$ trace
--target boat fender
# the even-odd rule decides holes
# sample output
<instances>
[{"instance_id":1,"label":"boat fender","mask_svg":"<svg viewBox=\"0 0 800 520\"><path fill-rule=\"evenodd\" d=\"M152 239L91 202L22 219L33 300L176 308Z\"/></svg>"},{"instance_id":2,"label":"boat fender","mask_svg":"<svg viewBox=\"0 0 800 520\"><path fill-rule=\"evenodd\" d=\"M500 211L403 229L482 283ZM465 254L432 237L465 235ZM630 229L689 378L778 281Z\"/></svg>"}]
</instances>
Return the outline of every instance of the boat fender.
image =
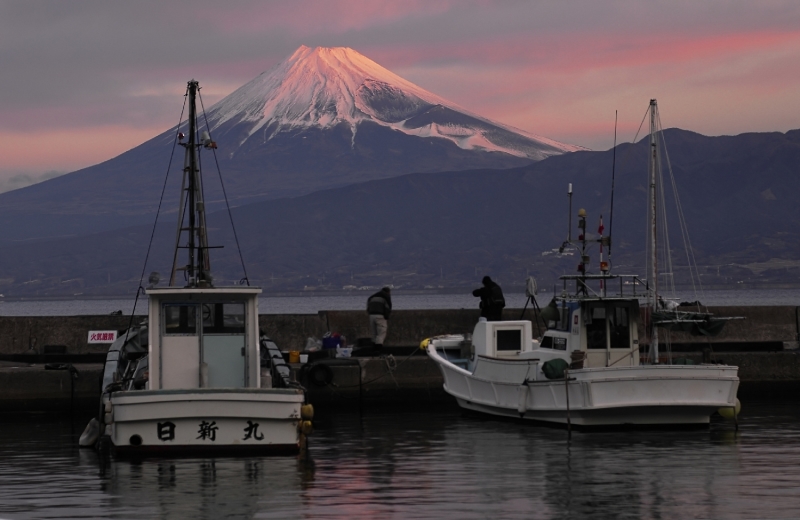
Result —
<instances>
[{"instance_id":1,"label":"boat fender","mask_svg":"<svg viewBox=\"0 0 800 520\"><path fill-rule=\"evenodd\" d=\"M313 420L314 413L314 409L312 404L305 404L301 406L301 418L304 420Z\"/></svg>"},{"instance_id":2,"label":"boat fender","mask_svg":"<svg viewBox=\"0 0 800 520\"><path fill-rule=\"evenodd\" d=\"M524 415L527 409L527 402L529 391L529 386L527 380L518 387L518 412L521 418Z\"/></svg>"},{"instance_id":3,"label":"boat fender","mask_svg":"<svg viewBox=\"0 0 800 520\"><path fill-rule=\"evenodd\" d=\"M741 404L738 398L736 398L735 405L734 407L723 407L718 410L718 412L723 418L728 419L732 419L738 416L741 410Z\"/></svg>"},{"instance_id":4,"label":"boat fender","mask_svg":"<svg viewBox=\"0 0 800 520\"><path fill-rule=\"evenodd\" d=\"M99 436L100 430L100 426L99 422L96 418L92 418L87 425L79 440L79 446L83 448L86 447L90 447L94 446Z\"/></svg>"},{"instance_id":5,"label":"boat fender","mask_svg":"<svg viewBox=\"0 0 800 520\"><path fill-rule=\"evenodd\" d=\"M299 425L299 429L302 434L306 436L310 435L311 434L313 430L313 426L311 421L306 420L301 422Z\"/></svg>"},{"instance_id":6,"label":"boat fender","mask_svg":"<svg viewBox=\"0 0 800 520\"><path fill-rule=\"evenodd\" d=\"M320 363L316 363L311 366L307 375L309 381L313 383L315 386L324 387L331 383L333 378L333 374L332 370L328 365Z\"/></svg>"}]
</instances>

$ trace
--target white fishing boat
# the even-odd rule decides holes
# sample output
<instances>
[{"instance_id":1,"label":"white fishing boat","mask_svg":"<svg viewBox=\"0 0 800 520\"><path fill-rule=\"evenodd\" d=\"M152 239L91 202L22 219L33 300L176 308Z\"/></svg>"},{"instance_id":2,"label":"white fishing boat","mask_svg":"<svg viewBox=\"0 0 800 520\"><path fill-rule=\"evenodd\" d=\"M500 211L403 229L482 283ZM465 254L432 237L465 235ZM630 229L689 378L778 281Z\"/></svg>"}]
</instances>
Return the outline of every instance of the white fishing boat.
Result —
<instances>
[{"instance_id":1,"label":"white fishing boat","mask_svg":"<svg viewBox=\"0 0 800 520\"><path fill-rule=\"evenodd\" d=\"M589 274L587 247L593 242L607 247L611 245L610 237L599 236L591 240L586 232L586 213L582 210L578 213L579 236L576 242L569 237L565 244L578 246L581 262L578 275L562 276L563 290L540 314L548 328L539 339L534 339L532 321L478 321L472 334L435 337L423 341L422 346L443 373L445 391L454 396L461 408L493 415L581 427L657 426L708 425L712 414L718 410L737 411L738 367L709 364L673 364L673 358L659 354L659 328L712 335L720 331L726 320L701 311L683 311L675 305L664 304L658 288L656 214L656 188L660 181L656 101L652 100L650 106L650 242L647 247L651 255L648 281L635 276L611 274L608 262L601 260L599 274ZM644 319L647 338L639 337L639 323ZM644 357L639 349L646 338L649 348ZM528 296L533 297L534 290L529 287Z\"/></svg>"},{"instance_id":2,"label":"white fishing boat","mask_svg":"<svg viewBox=\"0 0 800 520\"><path fill-rule=\"evenodd\" d=\"M151 453L269 453L296 452L301 449L310 430L313 410L306 402L303 388L290 381L288 368L275 344L260 334L258 326L258 299L261 289L247 285L228 287L214 286L211 274L199 157L201 150L213 153L216 146L206 131L198 138L196 102L200 85L194 79L186 86L189 111L187 135L176 131L176 139L185 149L184 174L175 251L169 287L157 287L159 277L152 274L146 294L150 306L146 322L121 333L108 352L104 373L99 418L90 423L81 439L81 445L107 447L118 455L137 455ZM181 248L189 255L185 265L177 265Z\"/></svg>"}]
</instances>

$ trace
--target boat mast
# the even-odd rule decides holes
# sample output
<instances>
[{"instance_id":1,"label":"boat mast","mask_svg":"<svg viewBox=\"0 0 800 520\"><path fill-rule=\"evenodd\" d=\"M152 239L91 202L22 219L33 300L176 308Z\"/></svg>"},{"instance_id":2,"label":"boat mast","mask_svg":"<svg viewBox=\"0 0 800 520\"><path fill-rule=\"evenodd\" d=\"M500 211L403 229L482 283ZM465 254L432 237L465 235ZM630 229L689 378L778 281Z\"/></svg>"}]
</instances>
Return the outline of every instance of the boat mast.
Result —
<instances>
[{"instance_id":1,"label":"boat mast","mask_svg":"<svg viewBox=\"0 0 800 520\"><path fill-rule=\"evenodd\" d=\"M189 99L188 132L188 142L180 143L186 150L183 173L183 188L180 202L177 235L170 284L175 286L176 271L182 270L186 271L187 287L206 287L211 285L210 266L203 195L198 156L198 148L203 145L197 141L197 130L196 96L200 87L196 80L190 80L187 86L187 95ZM188 263L182 267L177 266L178 249L188 249ZM187 244L181 247L181 236L187 232ZM184 227L184 219L188 215L188 226Z\"/></svg>"},{"instance_id":2,"label":"boat mast","mask_svg":"<svg viewBox=\"0 0 800 520\"><path fill-rule=\"evenodd\" d=\"M652 304L650 313L651 331L650 353L654 364L658 364L658 328L652 325L653 316L657 309L658 301L658 280L657 257L657 212L656 205L657 197L656 190L658 162L657 129L657 103L656 99L650 99L650 149L649 172L650 181L649 202L649 208L651 243L650 273L648 275L651 286Z\"/></svg>"}]
</instances>

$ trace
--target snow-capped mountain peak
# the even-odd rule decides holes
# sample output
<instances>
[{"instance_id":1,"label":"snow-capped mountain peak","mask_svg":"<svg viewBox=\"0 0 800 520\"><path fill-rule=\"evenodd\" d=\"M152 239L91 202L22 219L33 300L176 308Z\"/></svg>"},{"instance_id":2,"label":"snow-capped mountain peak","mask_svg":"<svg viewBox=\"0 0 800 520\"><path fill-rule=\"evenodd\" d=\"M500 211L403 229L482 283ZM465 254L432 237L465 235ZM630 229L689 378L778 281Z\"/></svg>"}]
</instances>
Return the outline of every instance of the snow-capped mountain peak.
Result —
<instances>
[{"instance_id":1,"label":"snow-capped mountain peak","mask_svg":"<svg viewBox=\"0 0 800 520\"><path fill-rule=\"evenodd\" d=\"M314 127L325 129L342 124L349 125L355 141L359 125L366 120L414 136L449 139L463 149L481 149L500 152L536 160L580 148L537 136L481 117L402 78L352 49L343 47L330 48L301 46L289 58L263 73L216 104L209 113L212 128L230 122L250 124L250 128L243 142L258 133L268 140L283 131Z\"/></svg>"}]
</instances>

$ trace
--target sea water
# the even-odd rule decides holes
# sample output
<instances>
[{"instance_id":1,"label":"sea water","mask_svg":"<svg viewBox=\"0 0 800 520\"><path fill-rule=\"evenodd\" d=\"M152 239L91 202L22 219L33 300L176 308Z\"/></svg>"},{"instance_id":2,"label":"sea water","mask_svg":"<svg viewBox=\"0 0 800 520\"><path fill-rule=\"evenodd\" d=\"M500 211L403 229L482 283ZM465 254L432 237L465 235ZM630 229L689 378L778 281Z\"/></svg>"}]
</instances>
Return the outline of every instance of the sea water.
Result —
<instances>
[{"instance_id":1,"label":"sea water","mask_svg":"<svg viewBox=\"0 0 800 520\"><path fill-rule=\"evenodd\" d=\"M575 432L569 438L566 431L462 414L456 407L408 410L319 411L307 456L214 458L167 458L138 460L102 460L95 451L76 448L85 418L36 414L0 416L0 519L89 518L184 518L201 519L288 518L573 519L680 519L695 518L728 519L799 518L800 497L800 407L796 402L744 401L737 433L733 423L715 416L709 429L682 431Z\"/></svg>"}]
</instances>

